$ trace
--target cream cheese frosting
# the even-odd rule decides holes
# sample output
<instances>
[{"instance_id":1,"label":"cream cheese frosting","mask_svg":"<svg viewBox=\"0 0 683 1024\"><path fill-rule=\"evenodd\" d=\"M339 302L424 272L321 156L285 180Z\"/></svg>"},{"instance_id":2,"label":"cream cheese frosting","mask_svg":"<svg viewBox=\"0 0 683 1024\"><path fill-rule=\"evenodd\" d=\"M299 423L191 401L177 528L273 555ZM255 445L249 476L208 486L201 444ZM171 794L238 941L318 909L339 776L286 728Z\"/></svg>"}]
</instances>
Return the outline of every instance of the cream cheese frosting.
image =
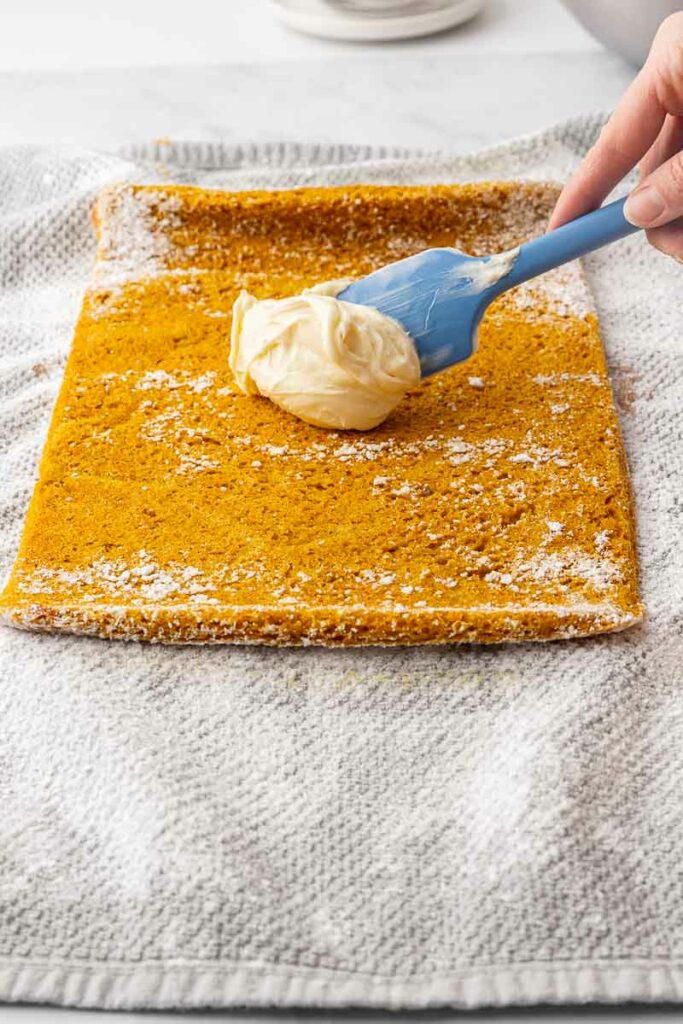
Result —
<instances>
[{"instance_id":1,"label":"cream cheese frosting","mask_svg":"<svg viewBox=\"0 0 683 1024\"><path fill-rule=\"evenodd\" d=\"M475 261L471 259L462 267L462 276L472 279L468 292L479 293L497 282L509 273L519 254L519 246Z\"/></svg>"},{"instance_id":2,"label":"cream cheese frosting","mask_svg":"<svg viewBox=\"0 0 683 1024\"><path fill-rule=\"evenodd\" d=\"M373 308L343 301L335 297L351 282L342 280L324 283L293 297L259 300L244 290L234 303L231 340L230 366L237 384L244 393L265 396L286 411L315 426L336 429L367 430L379 425L399 403L407 391L420 382L420 366L414 342L398 323Z\"/></svg>"}]
</instances>

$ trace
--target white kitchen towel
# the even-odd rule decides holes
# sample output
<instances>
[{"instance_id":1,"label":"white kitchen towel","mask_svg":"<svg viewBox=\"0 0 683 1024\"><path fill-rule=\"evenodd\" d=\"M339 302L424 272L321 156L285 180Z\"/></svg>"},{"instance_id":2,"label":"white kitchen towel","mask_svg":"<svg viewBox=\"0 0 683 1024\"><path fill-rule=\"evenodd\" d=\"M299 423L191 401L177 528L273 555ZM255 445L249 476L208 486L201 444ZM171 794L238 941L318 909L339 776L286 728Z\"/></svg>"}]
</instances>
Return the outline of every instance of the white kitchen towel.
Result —
<instances>
[{"instance_id":1,"label":"white kitchen towel","mask_svg":"<svg viewBox=\"0 0 683 1024\"><path fill-rule=\"evenodd\" d=\"M554 1002L683 999L683 578L681 520L683 485L683 269L633 237L588 260L618 400L635 489L646 623L621 635L537 645L361 650L160 647L0 630L0 999L114 1008L343 1005L414 1007ZM564 178L594 138L601 119L588 118L469 157L411 156L340 147L171 145L121 156L27 148L0 152L0 571L9 569L94 249L87 211L97 188L118 179L180 180L233 188L355 182L442 182L487 178Z\"/></svg>"}]
</instances>

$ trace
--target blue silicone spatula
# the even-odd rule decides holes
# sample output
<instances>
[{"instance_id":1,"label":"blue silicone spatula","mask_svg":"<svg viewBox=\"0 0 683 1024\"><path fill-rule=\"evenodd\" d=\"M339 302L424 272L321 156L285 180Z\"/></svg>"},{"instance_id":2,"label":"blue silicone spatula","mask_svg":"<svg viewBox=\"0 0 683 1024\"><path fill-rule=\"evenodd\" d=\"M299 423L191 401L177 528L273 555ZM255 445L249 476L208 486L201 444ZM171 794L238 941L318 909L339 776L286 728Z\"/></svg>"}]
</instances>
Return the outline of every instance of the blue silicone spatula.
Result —
<instances>
[{"instance_id":1,"label":"blue silicone spatula","mask_svg":"<svg viewBox=\"0 0 683 1024\"><path fill-rule=\"evenodd\" d=\"M477 329L488 305L502 293L534 277L639 230L626 219L623 212L625 199L621 199L566 224L507 253L483 257L471 257L451 248L433 248L388 265L350 285L337 296L344 301L371 306L397 321L415 341L423 376L428 376L468 358L475 350Z\"/></svg>"}]
</instances>

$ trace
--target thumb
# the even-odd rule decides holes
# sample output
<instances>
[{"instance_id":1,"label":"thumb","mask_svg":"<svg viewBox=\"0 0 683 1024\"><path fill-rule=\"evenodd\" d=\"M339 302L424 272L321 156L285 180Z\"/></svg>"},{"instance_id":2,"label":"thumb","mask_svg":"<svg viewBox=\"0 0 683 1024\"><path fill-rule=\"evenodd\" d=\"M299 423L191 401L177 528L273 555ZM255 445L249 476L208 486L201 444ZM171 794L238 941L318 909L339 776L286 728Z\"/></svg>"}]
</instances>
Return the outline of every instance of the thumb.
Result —
<instances>
[{"instance_id":1,"label":"thumb","mask_svg":"<svg viewBox=\"0 0 683 1024\"><path fill-rule=\"evenodd\" d=\"M683 215L683 151L676 154L649 174L628 197L624 209L624 215L631 223L639 227L650 229L664 225Z\"/></svg>"}]
</instances>

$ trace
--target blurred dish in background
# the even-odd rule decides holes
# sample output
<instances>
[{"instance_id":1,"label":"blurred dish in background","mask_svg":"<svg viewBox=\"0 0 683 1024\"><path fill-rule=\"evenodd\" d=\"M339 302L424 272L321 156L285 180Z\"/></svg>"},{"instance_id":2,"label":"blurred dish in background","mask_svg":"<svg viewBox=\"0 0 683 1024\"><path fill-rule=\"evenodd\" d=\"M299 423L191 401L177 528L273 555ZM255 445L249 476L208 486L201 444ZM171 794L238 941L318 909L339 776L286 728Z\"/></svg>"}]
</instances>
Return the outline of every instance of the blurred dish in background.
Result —
<instances>
[{"instance_id":1,"label":"blurred dish in background","mask_svg":"<svg viewBox=\"0 0 683 1024\"><path fill-rule=\"evenodd\" d=\"M318 36L354 41L385 41L415 37L435 33L469 20L485 6L486 0L271 0L271 8L284 23L302 32Z\"/></svg>"},{"instance_id":2,"label":"blurred dish in background","mask_svg":"<svg viewBox=\"0 0 683 1024\"><path fill-rule=\"evenodd\" d=\"M656 31L662 20L670 14L683 9L683 3L672 0L563 0L565 5L594 37L610 49L620 54L633 64L639 66L644 63Z\"/></svg>"}]
</instances>

